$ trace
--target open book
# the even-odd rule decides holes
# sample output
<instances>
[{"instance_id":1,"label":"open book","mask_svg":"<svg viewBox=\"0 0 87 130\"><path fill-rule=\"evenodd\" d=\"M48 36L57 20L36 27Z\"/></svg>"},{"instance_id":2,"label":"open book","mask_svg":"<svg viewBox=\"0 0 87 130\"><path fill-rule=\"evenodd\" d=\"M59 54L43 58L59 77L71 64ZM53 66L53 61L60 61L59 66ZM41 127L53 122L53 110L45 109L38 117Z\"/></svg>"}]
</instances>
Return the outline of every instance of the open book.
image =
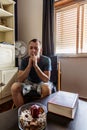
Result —
<instances>
[{"instance_id":1,"label":"open book","mask_svg":"<svg viewBox=\"0 0 87 130\"><path fill-rule=\"evenodd\" d=\"M79 95L76 93L67 92L63 91L59 91L55 93L53 97L54 98L52 98L48 101L47 108L48 106L48 111L53 113L67 117L73 119L75 115L76 110L78 105L78 99Z\"/></svg>"}]
</instances>

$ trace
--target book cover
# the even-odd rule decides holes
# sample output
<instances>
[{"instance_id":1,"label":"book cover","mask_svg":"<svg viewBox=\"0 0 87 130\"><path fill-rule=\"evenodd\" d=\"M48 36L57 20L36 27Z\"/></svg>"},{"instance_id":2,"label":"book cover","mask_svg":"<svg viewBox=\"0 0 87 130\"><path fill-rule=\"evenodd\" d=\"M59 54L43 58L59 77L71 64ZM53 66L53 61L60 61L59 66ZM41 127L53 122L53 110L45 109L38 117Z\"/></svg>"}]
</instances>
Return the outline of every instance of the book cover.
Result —
<instances>
[{"instance_id":1,"label":"book cover","mask_svg":"<svg viewBox=\"0 0 87 130\"><path fill-rule=\"evenodd\" d=\"M67 92L63 91L59 91L55 93L52 99L49 100L47 105L48 107L48 111L53 113L68 117L73 119L75 115L76 110L78 103L78 99L79 95L76 93Z\"/></svg>"}]
</instances>

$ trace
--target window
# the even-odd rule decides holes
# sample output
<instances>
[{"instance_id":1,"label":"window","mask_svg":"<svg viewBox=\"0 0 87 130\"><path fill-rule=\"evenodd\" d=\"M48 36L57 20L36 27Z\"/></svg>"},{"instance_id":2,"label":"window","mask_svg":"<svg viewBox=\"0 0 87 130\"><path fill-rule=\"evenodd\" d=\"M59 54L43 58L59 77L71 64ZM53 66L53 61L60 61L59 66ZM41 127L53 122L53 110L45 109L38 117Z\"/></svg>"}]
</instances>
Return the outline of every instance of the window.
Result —
<instances>
[{"instance_id":1,"label":"window","mask_svg":"<svg viewBox=\"0 0 87 130\"><path fill-rule=\"evenodd\" d=\"M56 54L70 54L70 53L74 54L78 54L87 53L87 2L80 2L78 3L74 3L70 5L70 4L62 6L60 7L62 8L55 8L55 20L56 24L55 28L56 26L55 32L56 30L56 46L55 48Z\"/></svg>"}]
</instances>

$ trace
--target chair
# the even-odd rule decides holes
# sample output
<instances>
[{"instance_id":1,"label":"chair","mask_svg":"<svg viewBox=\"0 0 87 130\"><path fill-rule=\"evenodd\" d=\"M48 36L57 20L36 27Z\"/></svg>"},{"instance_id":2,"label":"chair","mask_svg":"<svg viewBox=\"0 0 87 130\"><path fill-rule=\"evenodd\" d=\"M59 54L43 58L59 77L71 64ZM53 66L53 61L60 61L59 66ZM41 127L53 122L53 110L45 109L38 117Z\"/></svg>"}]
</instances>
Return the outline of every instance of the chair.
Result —
<instances>
[{"instance_id":1,"label":"chair","mask_svg":"<svg viewBox=\"0 0 87 130\"><path fill-rule=\"evenodd\" d=\"M58 71L59 67L58 60L57 56L52 56L50 57L51 61L52 69L51 74L51 78L50 79L53 84L53 88L52 93L56 92L58 89L57 87L59 82L58 79L58 75L59 69Z\"/></svg>"},{"instance_id":2,"label":"chair","mask_svg":"<svg viewBox=\"0 0 87 130\"><path fill-rule=\"evenodd\" d=\"M51 75L51 82L52 82L54 87L53 88L53 92L58 91L61 89L61 82L60 84L61 80L61 76L60 65L60 61L58 57L56 56L52 56L50 57L51 59L52 68Z\"/></svg>"}]
</instances>

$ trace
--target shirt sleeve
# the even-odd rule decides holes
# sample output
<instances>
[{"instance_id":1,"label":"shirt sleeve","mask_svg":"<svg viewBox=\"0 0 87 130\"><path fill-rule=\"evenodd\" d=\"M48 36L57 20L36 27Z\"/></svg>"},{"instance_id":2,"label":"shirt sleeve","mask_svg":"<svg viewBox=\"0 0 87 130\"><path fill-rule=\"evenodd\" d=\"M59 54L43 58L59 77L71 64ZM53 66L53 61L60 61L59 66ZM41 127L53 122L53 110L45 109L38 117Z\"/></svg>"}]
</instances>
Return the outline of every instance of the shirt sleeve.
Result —
<instances>
[{"instance_id":1,"label":"shirt sleeve","mask_svg":"<svg viewBox=\"0 0 87 130\"><path fill-rule=\"evenodd\" d=\"M52 69L51 63L51 59L49 58L47 58L45 62L45 66L44 70L47 71L51 71Z\"/></svg>"},{"instance_id":2,"label":"shirt sleeve","mask_svg":"<svg viewBox=\"0 0 87 130\"><path fill-rule=\"evenodd\" d=\"M28 62L27 64L27 61L25 57L24 60L23 58L19 67L19 70L24 70L27 66Z\"/></svg>"}]
</instances>

